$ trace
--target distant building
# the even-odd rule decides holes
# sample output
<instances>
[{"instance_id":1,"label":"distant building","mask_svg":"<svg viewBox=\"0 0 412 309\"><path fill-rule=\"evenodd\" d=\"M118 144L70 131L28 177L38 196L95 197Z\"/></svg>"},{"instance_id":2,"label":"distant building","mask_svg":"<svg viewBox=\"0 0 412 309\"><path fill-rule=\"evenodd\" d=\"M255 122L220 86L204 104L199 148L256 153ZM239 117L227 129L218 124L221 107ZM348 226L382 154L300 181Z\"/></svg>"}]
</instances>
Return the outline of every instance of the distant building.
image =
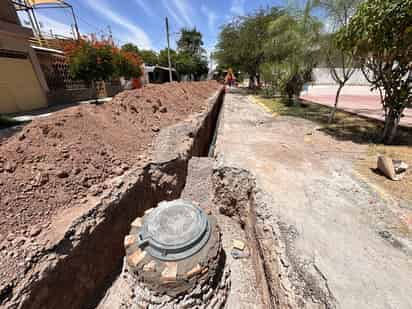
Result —
<instances>
[{"instance_id":1,"label":"distant building","mask_svg":"<svg viewBox=\"0 0 412 309\"><path fill-rule=\"evenodd\" d=\"M47 97L48 87L38 61L36 54L29 43L29 38L33 36L32 30L21 25L13 4L8 0L2 0L0 3L0 98L0 113L13 113L36 109L47 106Z\"/></svg>"},{"instance_id":2,"label":"distant building","mask_svg":"<svg viewBox=\"0 0 412 309\"><path fill-rule=\"evenodd\" d=\"M143 84L154 83L161 83L170 82L169 69L170 68L157 65L155 66L144 66L144 73L142 77L143 81ZM172 80L175 81L179 81L179 78L177 73L175 69L172 68Z\"/></svg>"}]
</instances>

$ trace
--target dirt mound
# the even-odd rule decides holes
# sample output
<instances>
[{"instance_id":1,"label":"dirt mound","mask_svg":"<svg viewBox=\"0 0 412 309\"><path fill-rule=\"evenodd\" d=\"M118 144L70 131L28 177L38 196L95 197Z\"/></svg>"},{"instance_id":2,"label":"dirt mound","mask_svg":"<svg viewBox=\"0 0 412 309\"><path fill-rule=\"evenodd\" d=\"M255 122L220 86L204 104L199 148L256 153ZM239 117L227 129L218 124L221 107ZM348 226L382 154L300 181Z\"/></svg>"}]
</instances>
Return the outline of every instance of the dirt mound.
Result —
<instances>
[{"instance_id":1,"label":"dirt mound","mask_svg":"<svg viewBox=\"0 0 412 309\"><path fill-rule=\"evenodd\" d=\"M111 102L101 105L81 105L57 112L49 117L35 120L16 135L0 143L0 261L0 304L2 291L10 283L10 278L15 277L16 273L22 274L29 269L39 245L33 240L40 232L47 230L52 217L64 209L78 205L87 194L99 195L103 190L102 183L107 179L121 174L131 167L148 159L153 139L162 127L171 125L185 118L190 114L206 110L206 101L220 86L214 82L197 82L195 83L176 83L160 85L149 85L139 90L125 91L117 95Z\"/></svg>"}]
</instances>

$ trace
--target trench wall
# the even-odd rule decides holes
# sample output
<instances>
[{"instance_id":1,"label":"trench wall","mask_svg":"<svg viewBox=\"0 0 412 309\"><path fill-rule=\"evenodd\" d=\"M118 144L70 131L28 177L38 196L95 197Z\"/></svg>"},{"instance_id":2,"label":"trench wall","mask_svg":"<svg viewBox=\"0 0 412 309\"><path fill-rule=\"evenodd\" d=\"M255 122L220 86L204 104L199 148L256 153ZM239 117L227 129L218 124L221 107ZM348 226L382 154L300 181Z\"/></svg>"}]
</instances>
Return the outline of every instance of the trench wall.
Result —
<instances>
[{"instance_id":1,"label":"trench wall","mask_svg":"<svg viewBox=\"0 0 412 309\"><path fill-rule=\"evenodd\" d=\"M179 124L163 129L155 141L153 160L141 168L131 169L127 174L111 180L106 191L81 215L76 218L61 238L45 251L36 266L14 290L9 301L5 303L5 308L53 309L58 308L84 308L93 307L100 294L120 270L124 254L123 239L128 232L133 219L162 200L171 200L179 197L185 185L189 160L193 156L206 156L215 129L215 125L224 97L224 92L222 88L209 99L206 111L192 116Z\"/></svg>"}]
</instances>

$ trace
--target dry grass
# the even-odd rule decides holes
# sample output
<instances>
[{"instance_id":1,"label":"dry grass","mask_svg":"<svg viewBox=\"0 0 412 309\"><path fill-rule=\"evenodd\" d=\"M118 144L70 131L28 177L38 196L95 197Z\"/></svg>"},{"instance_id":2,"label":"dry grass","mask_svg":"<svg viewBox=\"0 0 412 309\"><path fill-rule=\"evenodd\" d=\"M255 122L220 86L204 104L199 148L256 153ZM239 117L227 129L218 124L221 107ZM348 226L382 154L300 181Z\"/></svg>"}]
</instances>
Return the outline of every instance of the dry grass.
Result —
<instances>
[{"instance_id":1,"label":"dry grass","mask_svg":"<svg viewBox=\"0 0 412 309\"><path fill-rule=\"evenodd\" d=\"M362 117L342 111L337 111L335 122L329 125L327 122L331 108L325 106L305 101L292 106L285 104L281 98L265 98L261 96L256 96L255 99L273 113L278 115L302 118L315 122L320 126L320 130L338 140L345 140L364 145L367 147L367 154L365 160L358 160L355 165L356 170L362 175L365 180L383 189L392 196L398 198L405 200L412 201L412 129L400 128L398 137L394 145L384 145L379 142L383 128L383 124L379 121ZM411 168L402 181L395 182L388 179L376 172L376 166L377 156L381 154L386 155L394 159L399 159L405 161Z\"/></svg>"}]
</instances>

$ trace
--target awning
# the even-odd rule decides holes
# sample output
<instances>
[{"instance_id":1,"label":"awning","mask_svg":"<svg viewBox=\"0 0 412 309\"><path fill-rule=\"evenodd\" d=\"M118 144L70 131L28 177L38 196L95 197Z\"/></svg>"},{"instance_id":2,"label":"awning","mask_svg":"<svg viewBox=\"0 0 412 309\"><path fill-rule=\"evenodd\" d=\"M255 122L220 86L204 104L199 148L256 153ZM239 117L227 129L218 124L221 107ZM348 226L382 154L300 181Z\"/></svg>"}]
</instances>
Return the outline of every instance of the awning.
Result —
<instances>
[{"instance_id":1,"label":"awning","mask_svg":"<svg viewBox=\"0 0 412 309\"><path fill-rule=\"evenodd\" d=\"M61 0L26 0L29 5L34 6L44 4L63 4L65 3Z\"/></svg>"}]
</instances>

